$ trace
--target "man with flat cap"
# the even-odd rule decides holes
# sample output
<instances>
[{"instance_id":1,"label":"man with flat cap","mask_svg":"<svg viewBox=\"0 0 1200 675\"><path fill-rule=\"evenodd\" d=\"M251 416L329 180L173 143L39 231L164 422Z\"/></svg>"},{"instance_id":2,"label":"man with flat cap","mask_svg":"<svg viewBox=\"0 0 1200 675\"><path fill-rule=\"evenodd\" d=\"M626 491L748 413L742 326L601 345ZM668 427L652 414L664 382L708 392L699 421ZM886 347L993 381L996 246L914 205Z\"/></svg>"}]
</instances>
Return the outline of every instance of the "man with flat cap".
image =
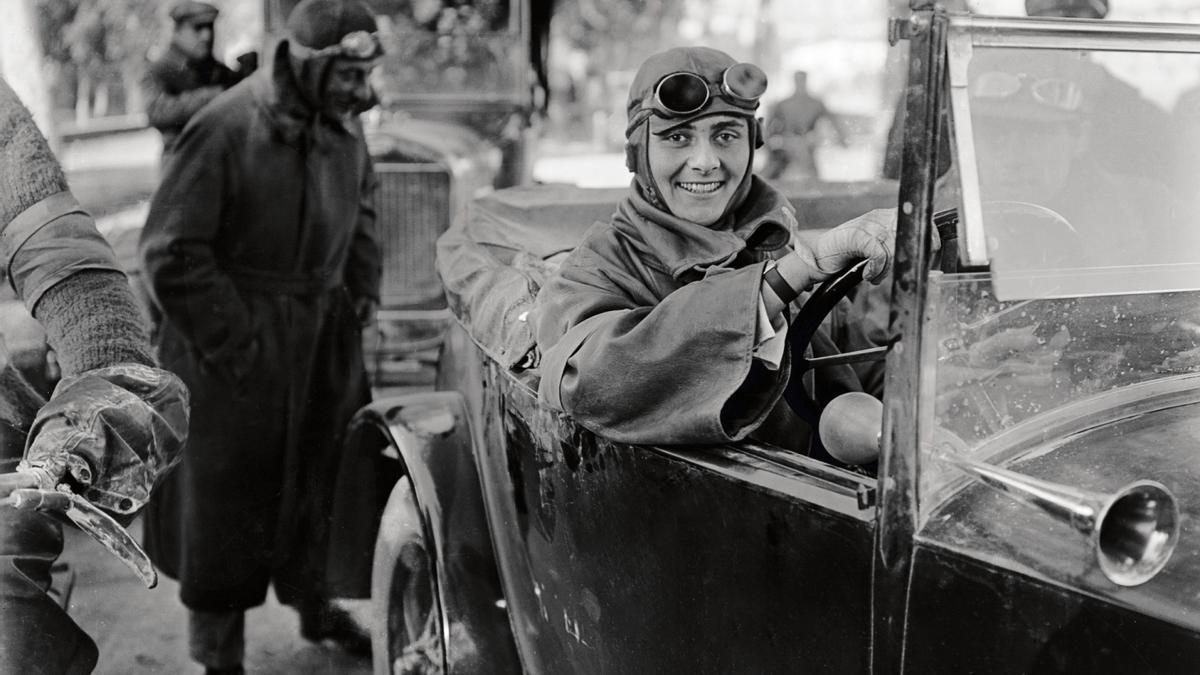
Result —
<instances>
[{"instance_id":1,"label":"man with flat cap","mask_svg":"<svg viewBox=\"0 0 1200 675\"><path fill-rule=\"evenodd\" d=\"M169 13L173 26L169 44L163 54L150 62L142 82L149 124L162 134L164 163L174 149L175 140L190 118L201 108L223 91L242 79L252 68L249 63L236 72L213 57L214 26L219 10L211 4L192 0L183 0L174 4Z\"/></svg>"},{"instance_id":2,"label":"man with flat cap","mask_svg":"<svg viewBox=\"0 0 1200 675\"><path fill-rule=\"evenodd\" d=\"M302 0L288 17L285 35L261 69L202 109L183 130L151 205L138 249L151 293L164 318L156 344L163 366L177 372L193 391L194 410L187 453L147 511L146 550L162 571L180 582L181 601L188 608L191 656L213 672L240 672L244 653L244 611L262 604L270 585L281 602L299 611L301 636L314 641L330 640L353 652L369 652L369 639L347 614L332 606L324 581L332 498L343 432L354 412L370 400L361 347L361 325L372 318L379 296L381 257L375 225L375 178L358 115L376 101L367 79L382 54L374 14L358 0Z\"/></svg>"}]
</instances>

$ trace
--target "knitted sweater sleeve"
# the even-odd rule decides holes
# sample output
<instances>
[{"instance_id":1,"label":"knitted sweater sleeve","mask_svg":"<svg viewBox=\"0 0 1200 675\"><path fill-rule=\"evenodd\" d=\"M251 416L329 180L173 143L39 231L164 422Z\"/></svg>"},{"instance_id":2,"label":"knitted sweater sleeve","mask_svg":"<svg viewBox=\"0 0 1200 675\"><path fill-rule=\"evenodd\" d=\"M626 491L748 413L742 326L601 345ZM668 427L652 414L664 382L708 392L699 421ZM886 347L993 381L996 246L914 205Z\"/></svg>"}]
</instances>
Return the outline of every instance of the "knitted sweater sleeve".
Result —
<instances>
[{"instance_id":1,"label":"knitted sweater sleeve","mask_svg":"<svg viewBox=\"0 0 1200 675\"><path fill-rule=\"evenodd\" d=\"M12 276L10 280L46 330L48 341L58 356L65 375L119 363L135 362L150 366L154 363L138 309L127 282L87 214L76 211L31 224L27 236L4 240L5 268ZM65 175L27 109L4 80L0 78L0 214L1 234L22 214L38 213L34 208L67 191ZM29 278L45 268L45 261L69 272L60 278L41 276L47 283L29 283Z\"/></svg>"}]
</instances>

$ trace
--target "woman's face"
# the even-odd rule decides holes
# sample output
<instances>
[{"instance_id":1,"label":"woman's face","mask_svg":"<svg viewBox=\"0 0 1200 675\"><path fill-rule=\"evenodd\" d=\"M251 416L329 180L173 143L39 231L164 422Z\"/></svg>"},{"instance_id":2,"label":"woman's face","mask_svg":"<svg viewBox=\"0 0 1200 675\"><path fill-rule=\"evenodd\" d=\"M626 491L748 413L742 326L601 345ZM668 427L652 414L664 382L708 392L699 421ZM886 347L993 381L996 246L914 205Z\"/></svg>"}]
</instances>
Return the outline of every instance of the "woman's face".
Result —
<instances>
[{"instance_id":1,"label":"woman's face","mask_svg":"<svg viewBox=\"0 0 1200 675\"><path fill-rule=\"evenodd\" d=\"M684 124L656 131L653 123L649 130L648 159L655 186L671 213L678 217L708 227L718 222L750 167L751 143L748 120L740 116L717 114L696 119Z\"/></svg>"}]
</instances>

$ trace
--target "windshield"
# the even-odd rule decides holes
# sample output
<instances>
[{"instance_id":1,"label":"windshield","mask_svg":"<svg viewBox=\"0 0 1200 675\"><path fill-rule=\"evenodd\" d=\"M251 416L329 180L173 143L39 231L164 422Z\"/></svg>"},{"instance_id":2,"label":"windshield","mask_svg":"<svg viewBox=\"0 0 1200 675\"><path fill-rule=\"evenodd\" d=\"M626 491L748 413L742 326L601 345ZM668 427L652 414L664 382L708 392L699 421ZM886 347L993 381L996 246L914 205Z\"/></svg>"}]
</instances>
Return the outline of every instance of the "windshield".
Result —
<instances>
[{"instance_id":1,"label":"windshield","mask_svg":"<svg viewBox=\"0 0 1200 675\"><path fill-rule=\"evenodd\" d=\"M432 97L492 100L517 99L522 95L527 58L514 0L457 0L450 2L416 0L409 3L394 3L375 0L374 4L386 53L375 82L384 107L401 106L407 101Z\"/></svg>"},{"instance_id":2,"label":"windshield","mask_svg":"<svg viewBox=\"0 0 1200 675\"><path fill-rule=\"evenodd\" d=\"M1200 215L1200 67L1197 55L974 48L965 79L953 83L955 158L962 175L961 213L981 218L990 260L989 267L929 276L921 380L921 513L924 518L964 475L938 456L956 452L996 464L1131 411L1136 401L1167 386L1195 387L1193 373L1200 371ZM972 191L971 167L978 178Z\"/></svg>"},{"instance_id":3,"label":"windshield","mask_svg":"<svg viewBox=\"0 0 1200 675\"><path fill-rule=\"evenodd\" d=\"M974 165L979 211L966 210L966 218L981 217L997 295L1008 300L1200 289L1200 162L1200 55L976 47L967 66L967 78L952 88L956 113L969 108L969 119L956 119L959 161ZM973 193L964 183L964 195Z\"/></svg>"}]
</instances>

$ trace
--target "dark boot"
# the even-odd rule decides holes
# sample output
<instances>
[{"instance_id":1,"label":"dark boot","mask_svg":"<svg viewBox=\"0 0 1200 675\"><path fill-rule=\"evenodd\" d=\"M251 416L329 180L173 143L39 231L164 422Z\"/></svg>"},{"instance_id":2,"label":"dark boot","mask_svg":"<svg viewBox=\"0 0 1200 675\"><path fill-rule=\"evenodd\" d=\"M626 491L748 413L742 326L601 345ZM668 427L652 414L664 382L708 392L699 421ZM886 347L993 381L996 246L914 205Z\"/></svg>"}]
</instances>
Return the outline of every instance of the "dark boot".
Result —
<instances>
[{"instance_id":1,"label":"dark boot","mask_svg":"<svg viewBox=\"0 0 1200 675\"><path fill-rule=\"evenodd\" d=\"M354 619L348 612L327 602L306 604L298 608L301 623L300 632L303 638L312 642L331 641L348 653L357 656L371 656L371 641L370 636Z\"/></svg>"}]
</instances>

